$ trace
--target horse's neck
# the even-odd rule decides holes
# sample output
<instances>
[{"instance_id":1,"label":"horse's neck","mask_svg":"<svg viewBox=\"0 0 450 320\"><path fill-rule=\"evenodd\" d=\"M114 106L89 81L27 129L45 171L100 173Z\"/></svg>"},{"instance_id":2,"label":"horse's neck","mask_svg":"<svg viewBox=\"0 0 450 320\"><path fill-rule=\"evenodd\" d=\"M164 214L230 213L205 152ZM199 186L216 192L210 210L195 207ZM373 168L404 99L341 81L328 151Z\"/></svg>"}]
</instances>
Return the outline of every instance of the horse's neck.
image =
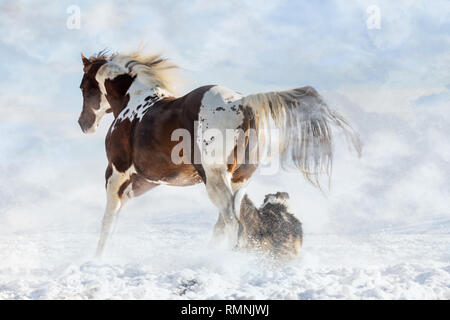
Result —
<instances>
[{"instance_id":1,"label":"horse's neck","mask_svg":"<svg viewBox=\"0 0 450 320\"><path fill-rule=\"evenodd\" d=\"M173 96L168 91L158 86L151 87L137 80L131 85L127 93L130 97L129 99L128 106L136 106L140 104L153 103L164 98Z\"/></svg>"},{"instance_id":2,"label":"horse's neck","mask_svg":"<svg viewBox=\"0 0 450 320\"><path fill-rule=\"evenodd\" d=\"M140 105L149 105L154 103L164 98L173 96L168 91L158 86L151 87L147 85L136 79L130 86L127 91L121 103L117 104L111 104L115 118L116 118L126 109L131 109L135 108Z\"/></svg>"}]
</instances>

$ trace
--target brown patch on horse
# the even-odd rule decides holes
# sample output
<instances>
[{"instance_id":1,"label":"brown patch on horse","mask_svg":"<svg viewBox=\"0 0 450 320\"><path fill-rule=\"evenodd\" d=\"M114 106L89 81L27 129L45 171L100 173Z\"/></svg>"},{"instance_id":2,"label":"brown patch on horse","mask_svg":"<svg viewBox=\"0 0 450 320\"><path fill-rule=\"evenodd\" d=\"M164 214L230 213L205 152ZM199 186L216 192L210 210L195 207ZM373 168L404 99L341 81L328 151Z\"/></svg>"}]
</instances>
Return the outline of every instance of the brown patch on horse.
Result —
<instances>
[{"instance_id":1,"label":"brown patch on horse","mask_svg":"<svg viewBox=\"0 0 450 320\"><path fill-rule=\"evenodd\" d=\"M134 197L135 196L139 196L146 192L147 191L159 185L154 183L149 182L143 177L137 174L133 174L131 177L132 188Z\"/></svg>"},{"instance_id":2,"label":"brown patch on horse","mask_svg":"<svg viewBox=\"0 0 450 320\"><path fill-rule=\"evenodd\" d=\"M124 119L124 120L114 124L114 122L107 135L105 140L105 144L108 161L120 172L124 172L130 168L132 164L131 152L132 152L131 138L132 122L128 119Z\"/></svg>"},{"instance_id":3,"label":"brown patch on horse","mask_svg":"<svg viewBox=\"0 0 450 320\"><path fill-rule=\"evenodd\" d=\"M113 170L111 164L108 164L107 168L105 172L105 189L107 185L107 183L113 172Z\"/></svg>"},{"instance_id":4,"label":"brown patch on horse","mask_svg":"<svg viewBox=\"0 0 450 320\"><path fill-rule=\"evenodd\" d=\"M243 143L245 147L245 153L243 159L238 159L238 146L237 144L229 158L228 165L228 172L232 173L231 181L234 183L240 183L245 181L249 179L257 168L258 164L250 163L252 159L257 159L258 148L250 150L250 137L246 134L245 137L238 139L238 143ZM258 128L256 119L254 114L251 108L247 107L244 108L240 106L244 116L243 123L236 129L239 129L246 133L248 130L255 130L252 132L258 133ZM255 139L252 143L258 143ZM233 159L232 163L230 163L230 159Z\"/></svg>"},{"instance_id":5,"label":"brown patch on horse","mask_svg":"<svg viewBox=\"0 0 450 320\"><path fill-rule=\"evenodd\" d=\"M95 55L90 57L91 58L86 58L82 53L81 56L84 67L84 72L86 73L88 72L90 67L95 64L98 63L104 64L109 59L104 49Z\"/></svg>"},{"instance_id":6,"label":"brown patch on horse","mask_svg":"<svg viewBox=\"0 0 450 320\"><path fill-rule=\"evenodd\" d=\"M117 193L118 193L119 198L122 198L122 196L127 187L129 186L132 181L130 180L132 179L129 179L123 183L120 187Z\"/></svg>"},{"instance_id":7,"label":"brown patch on horse","mask_svg":"<svg viewBox=\"0 0 450 320\"><path fill-rule=\"evenodd\" d=\"M181 98L175 99L165 99L158 101L153 105L136 126L134 136L134 147L133 157L136 171L150 180L157 181L163 181L172 185L190 185L199 183L203 180L204 172L201 165L194 164L194 155L198 147L194 140L194 122L198 120L198 115L201 103L204 93L213 86L205 86L194 90ZM186 129L190 133L191 139L191 161L187 164L174 164L171 159L172 149L180 142L171 140L171 135L173 131L180 128Z\"/></svg>"},{"instance_id":8,"label":"brown patch on horse","mask_svg":"<svg viewBox=\"0 0 450 320\"><path fill-rule=\"evenodd\" d=\"M171 141L171 134L175 129L183 128L181 121L185 108L189 108L189 105L183 105L182 101L171 99L165 99L155 103L151 108L136 125L133 142L135 147L133 150L133 158L136 171L152 181L162 181L166 183L177 185L190 185L200 182L196 169L192 164L173 164L171 157L172 150L178 143L178 141Z\"/></svg>"},{"instance_id":9,"label":"brown patch on horse","mask_svg":"<svg viewBox=\"0 0 450 320\"><path fill-rule=\"evenodd\" d=\"M176 164L171 161L172 148L180 142L171 140L171 134L175 129L183 128L189 131L194 145L194 121L198 121L198 114L203 94L212 86L206 86L195 90L181 98L165 98L156 102L150 107L141 120L135 118L132 122L127 118L117 122L110 128L106 138L106 148L108 160L120 172L124 172L133 165L136 171L136 185L144 186L146 182L152 184L162 183L181 186L196 184L202 182L201 173L202 167L190 163Z\"/></svg>"},{"instance_id":10,"label":"brown patch on horse","mask_svg":"<svg viewBox=\"0 0 450 320\"><path fill-rule=\"evenodd\" d=\"M128 74L119 75L113 79L106 79L104 83L106 91L106 98L108 102L111 107L114 117L117 117L122 110L126 107L128 103L130 98L127 92L136 77Z\"/></svg>"}]
</instances>

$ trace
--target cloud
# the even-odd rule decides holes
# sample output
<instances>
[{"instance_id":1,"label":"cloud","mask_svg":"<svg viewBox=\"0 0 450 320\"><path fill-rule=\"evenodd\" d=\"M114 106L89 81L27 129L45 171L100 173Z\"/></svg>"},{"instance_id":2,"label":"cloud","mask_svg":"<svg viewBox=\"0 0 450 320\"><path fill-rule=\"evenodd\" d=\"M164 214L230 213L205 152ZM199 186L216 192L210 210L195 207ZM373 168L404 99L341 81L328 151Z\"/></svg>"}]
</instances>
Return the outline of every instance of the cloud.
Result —
<instances>
[{"instance_id":1,"label":"cloud","mask_svg":"<svg viewBox=\"0 0 450 320\"><path fill-rule=\"evenodd\" d=\"M431 105L441 105L445 104L448 105L450 101L450 85L447 85L445 90L441 91L437 93L430 93L432 94L423 95L417 98L414 102L415 104L420 106Z\"/></svg>"},{"instance_id":2,"label":"cloud","mask_svg":"<svg viewBox=\"0 0 450 320\"><path fill-rule=\"evenodd\" d=\"M388 84L403 87L437 87L450 81L444 67L450 63L446 48L450 46L449 25L445 17L446 1L438 1L431 7L422 3L378 1L381 12L381 30L370 30L366 28L367 8L371 1L348 2L344 1L310 2L282 1L264 4L248 1L229 1L213 5L205 1L198 0L190 3L150 1L117 1L77 2L81 10L82 28L78 30L68 30L65 23L68 3L61 2L56 5L26 1L4 1L1 10L1 52L14 50L38 61L56 64L77 62L80 50L90 54L106 47L114 51L130 49L143 40L151 50L162 51L192 73L193 86L210 82L222 83L244 92L277 87L288 87L310 84L323 89L336 89L363 84L367 87Z\"/></svg>"}]
</instances>

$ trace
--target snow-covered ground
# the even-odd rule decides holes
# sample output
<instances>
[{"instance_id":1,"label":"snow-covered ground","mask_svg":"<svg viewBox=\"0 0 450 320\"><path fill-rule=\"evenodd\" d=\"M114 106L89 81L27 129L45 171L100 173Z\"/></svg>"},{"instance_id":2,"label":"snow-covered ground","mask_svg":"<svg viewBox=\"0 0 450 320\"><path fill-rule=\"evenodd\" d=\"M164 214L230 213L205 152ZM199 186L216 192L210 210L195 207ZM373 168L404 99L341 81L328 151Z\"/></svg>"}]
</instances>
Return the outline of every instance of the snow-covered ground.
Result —
<instances>
[{"instance_id":1,"label":"snow-covered ground","mask_svg":"<svg viewBox=\"0 0 450 320\"><path fill-rule=\"evenodd\" d=\"M330 234L306 234L304 249L300 257L284 266L274 266L272 262L249 254L226 251L208 246L211 225L192 214L186 216L180 221L178 216L166 217L149 217L138 224L130 223L116 233L103 261L91 260L97 238L96 233L49 229L44 232L31 232L10 237L1 236L0 241L0 299L272 299L450 299L450 233L432 234L417 233L397 234L380 232L367 235L349 236Z\"/></svg>"}]
</instances>

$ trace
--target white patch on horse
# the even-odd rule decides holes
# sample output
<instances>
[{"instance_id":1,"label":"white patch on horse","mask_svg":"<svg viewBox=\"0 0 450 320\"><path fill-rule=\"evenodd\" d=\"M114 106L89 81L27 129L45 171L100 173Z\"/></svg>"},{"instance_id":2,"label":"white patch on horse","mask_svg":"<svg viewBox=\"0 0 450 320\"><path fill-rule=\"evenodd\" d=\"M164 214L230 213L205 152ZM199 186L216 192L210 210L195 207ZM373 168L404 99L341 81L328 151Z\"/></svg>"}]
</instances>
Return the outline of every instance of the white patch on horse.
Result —
<instances>
[{"instance_id":1,"label":"white patch on horse","mask_svg":"<svg viewBox=\"0 0 450 320\"><path fill-rule=\"evenodd\" d=\"M130 87L127 93L130 97L127 105L120 113L115 120L112 127L112 131L114 130L117 124L126 119L127 119L131 122L137 118L139 122L141 121L146 112L158 101L164 98L172 96L169 92L159 87L153 88L149 88L144 84L137 80L135 80Z\"/></svg>"},{"instance_id":2,"label":"white patch on horse","mask_svg":"<svg viewBox=\"0 0 450 320\"><path fill-rule=\"evenodd\" d=\"M231 142L228 132L235 130L242 125L244 117L242 110L241 103L242 95L224 87L218 86L214 86L204 93L199 112L199 118L197 132L197 143L202 153L202 164L205 171L206 179L206 187L208 195L213 203L220 211L220 218L215 227L214 236L217 241L225 240L232 248L237 244L239 223L235 211L235 207L240 207L240 203L239 199L241 195L234 196L238 190L233 190L231 179L232 175L228 170L227 162L228 158L232 153L236 144L235 136L231 136Z\"/></svg>"},{"instance_id":3,"label":"white patch on horse","mask_svg":"<svg viewBox=\"0 0 450 320\"><path fill-rule=\"evenodd\" d=\"M99 87L103 95L106 95L105 80L109 79L113 79L120 75L128 73L127 72L127 71L124 67L114 63L108 62L99 68L99 70L97 71L95 79L96 79L99 85Z\"/></svg>"},{"instance_id":4,"label":"white patch on horse","mask_svg":"<svg viewBox=\"0 0 450 320\"><path fill-rule=\"evenodd\" d=\"M168 185L169 183L165 181L161 180L153 180L146 178L145 179L146 181L150 183L161 185ZM130 176L137 173L137 172L133 163L130 168L127 171L129 172ZM131 194L131 197L134 196L134 195L131 190L130 196ZM126 190L129 188L127 187L128 188L124 190Z\"/></svg>"},{"instance_id":5,"label":"white patch on horse","mask_svg":"<svg viewBox=\"0 0 450 320\"><path fill-rule=\"evenodd\" d=\"M240 213L242 200L246 193L246 188L240 188L242 189L237 189L237 190L234 194L233 204L234 206L234 212L238 220L240 217Z\"/></svg>"},{"instance_id":6,"label":"white patch on horse","mask_svg":"<svg viewBox=\"0 0 450 320\"><path fill-rule=\"evenodd\" d=\"M244 116L240 106L242 95L225 87L219 86L214 86L204 93L199 112L199 118L197 132L197 143L202 152L202 156L208 156L215 152L225 157L219 160L224 160L224 162L215 164L226 165L226 157L232 153L236 143L223 143L227 137L227 130L237 129L243 122ZM217 141L221 139L223 141Z\"/></svg>"},{"instance_id":7,"label":"white patch on horse","mask_svg":"<svg viewBox=\"0 0 450 320\"><path fill-rule=\"evenodd\" d=\"M147 179L146 177L146 181L154 184L163 185L169 185L169 183L165 181L161 180L155 180Z\"/></svg>"}]
</instances>

